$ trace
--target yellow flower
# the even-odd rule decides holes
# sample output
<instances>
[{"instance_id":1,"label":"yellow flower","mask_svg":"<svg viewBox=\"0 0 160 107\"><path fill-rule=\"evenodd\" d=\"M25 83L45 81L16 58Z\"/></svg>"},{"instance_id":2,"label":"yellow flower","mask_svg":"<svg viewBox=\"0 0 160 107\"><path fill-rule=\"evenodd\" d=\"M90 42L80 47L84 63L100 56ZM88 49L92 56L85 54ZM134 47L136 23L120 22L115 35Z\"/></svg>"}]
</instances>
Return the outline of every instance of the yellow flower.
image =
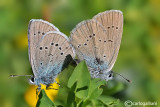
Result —
<instances>
[{"instance_id":1,"label":"yellow flower","mask_svg":"<svg viewBox=\"0 0 160 107\"><path fill-rule=\"evenodd\" d=\"M26 92L24 96L24 97L26 101L30 107L35 107L37 103L38 100L38 96L36 94L36 90L38 86L33 85L32 84ZM49 97L53 102L55 98L58 93L58 90L54 90L54 89L58 89L59 89L59 85L55 83L51 84L52 86L49 88L55 88L53 89L50 89L46 90L46 86L42 84L41 83L42 88L40 89L44 89L48 97ZM58 78L56 78L56 81L59 82Z\"/></svg>"}]
</instances>

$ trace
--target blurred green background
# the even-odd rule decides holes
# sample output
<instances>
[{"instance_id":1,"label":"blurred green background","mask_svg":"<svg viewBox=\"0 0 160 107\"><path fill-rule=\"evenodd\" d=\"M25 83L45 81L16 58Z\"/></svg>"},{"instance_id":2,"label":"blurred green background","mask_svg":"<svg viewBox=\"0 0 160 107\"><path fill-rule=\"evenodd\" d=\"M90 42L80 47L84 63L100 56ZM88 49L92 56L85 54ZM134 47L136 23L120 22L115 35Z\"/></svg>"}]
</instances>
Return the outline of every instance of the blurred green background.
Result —
<instances>
[{"instance_id":1,"label":"blurred green background","mask_svg":"<svg viewBox=\"0 0 160 107\"><path fill-rule=\"evenodd\" d=\"M9 78L9 74L17 74L21 75L26 74L32 74L31 67L29 63L28 52L28 40L27 36L28 24L30 19L43 19L48 21L52 23L60 29L60 31L68 35L69 36L70 32L80 21L92 18L96 14L103 11L112 9L121 10L124 15L124 27L122 40L118 58L114 67L113 70L123 75L128 79L132 80L132 83L128 83L121 78L116 76L115 79L121 82L125 88L123 88L115 93L111 93L110 96L118 98L123 102L127 100L144 102L149 101L157 101L160 107L160 0L1 0L0 3L0 107L27 107L29 106L24 99L24 94L29 86L28 82L26 78ZM108 83L108 87L113 87L112 81ZM104 95L108 91L104 90Z\"/></svg>"}]
</instances>

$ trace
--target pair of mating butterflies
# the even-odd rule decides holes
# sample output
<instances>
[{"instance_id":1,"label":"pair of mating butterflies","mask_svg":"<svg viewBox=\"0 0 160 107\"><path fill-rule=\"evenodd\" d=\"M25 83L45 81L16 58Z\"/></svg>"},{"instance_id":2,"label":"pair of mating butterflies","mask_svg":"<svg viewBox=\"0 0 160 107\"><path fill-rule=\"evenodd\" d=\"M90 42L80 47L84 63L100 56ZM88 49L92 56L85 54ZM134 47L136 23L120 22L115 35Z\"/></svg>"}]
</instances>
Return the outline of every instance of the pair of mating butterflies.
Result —
<instances>
[{"instance_id":1,"label":"pair of mating butterflies","mask_svg":"<svg viewBox=\"0 0 160 107\"><path fill-rule=\"evenodd\" d=\"M100 78L106 80L106 81L112 79L113 75L112 68L116 60L119 50L122 36L123 26L123 16L121 11L115 10L111 10L100 13L89 20L83 21L76 26L71 32L70 39L64 34L59 31L55 26L48 22L40 19L32 19L29 24L28 36L29 50L29 58L32 68L34 75L30 80L31 83L39 86L40 90L40 83L48 85L54 82L56 77L61 71L65 60L67 55L71 55L73 60L77 54L79 61L85 60L89 70L92 78Z\"/></svg>"}]
</instances>

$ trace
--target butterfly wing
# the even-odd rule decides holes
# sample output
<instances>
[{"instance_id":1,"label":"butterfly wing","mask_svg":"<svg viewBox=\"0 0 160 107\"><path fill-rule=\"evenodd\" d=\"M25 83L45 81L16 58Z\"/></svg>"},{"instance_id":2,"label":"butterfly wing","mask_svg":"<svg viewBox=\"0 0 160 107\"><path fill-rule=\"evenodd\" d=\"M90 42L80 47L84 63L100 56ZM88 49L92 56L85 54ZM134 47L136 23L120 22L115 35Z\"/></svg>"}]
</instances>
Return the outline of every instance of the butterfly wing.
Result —
<instances>
[{"instance_id":1,"label":"butterfly wing","mask_svg":"<svg viewBox=\"0 0 160 107\"><path fill-rule=\"evenodd\" d=\"M107 39L108 37L107 32L103 26L96 21L94 20L86 20L88 21L84 21L78 24L75 29L72 30L71 35L71 43L75 49L77 55L80 60L85 60L89 68L93 68L95 70L99 71L104 70L108 68L108 62L106 61L110 60L110 54L106 54L105 52L105 48L106 49L110 51L111 44Z\"/></svg>"},{"instance_id":2,"label":"butterfly wing","mask_svg":"<svg viewBox=\"0 0 160 107\"><path fill-rule=\"evenodd\" d=\"M75 54L72 48L66 35L65 35L60 32L54 31L55 32L52 31L48 32L42 37L42 38L35 50L35 53L33 57L33 61L34 67L36 71L35 76L40 78L43 77L47 78L50 77L54 78L60 71L61 73L62 66L65 59L67 55L71 55L74 59L75 55Z\"/></svg>"},{"instance_id":3,"label":"butterfly wing","mask_svg":"<svg viewBox=\"0 0 160 107\"><path fill-rule=\"evenodd\" d=\"M93 19L98 21L99 23L103 25L107 32L107 42L110 42L110 46L108 50L108 48L104 48L104 53L111 55L111 59L107 60L107 62L109 62L108 66L109 70L111 70L117 58L120 46L122 36L123 28L123 15L121 11L117 10L109 10L111 11L107 11L97 14L99 15L94 16Z\"/></svg>"},{"instance_id":4,"label":"butterfly wing","mask_svg":"<svg viewBox=\"0 0 160 107\"><path fill-rule=\"evenodd\" d=\"M43 36L44 36L46 32L53 31L59 31L58 28L55 27L55 26L48 22L41 19L32 19L32 21L31 19L29 23L28 34L28 46L29 56L30 64L31 62L33 72L35 73L36 70L35 69L33 62L33 56L35 53L36 46L37 46L42 37Z\"/></svg>"}]
</instances>

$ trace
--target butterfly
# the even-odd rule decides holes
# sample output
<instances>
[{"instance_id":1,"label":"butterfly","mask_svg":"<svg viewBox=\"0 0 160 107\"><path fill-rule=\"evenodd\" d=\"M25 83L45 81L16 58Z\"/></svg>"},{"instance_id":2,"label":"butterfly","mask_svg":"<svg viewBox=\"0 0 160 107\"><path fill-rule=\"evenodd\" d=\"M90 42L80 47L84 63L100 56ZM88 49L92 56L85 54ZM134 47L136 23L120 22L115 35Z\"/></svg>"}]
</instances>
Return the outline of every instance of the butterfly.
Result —
<instances>
[{"instance_id":1,"label":"butterfly","mask_svg":"<svg viewBox=\"0 0 160 107\"><path fill-rule=\"evenodd\" d=\"M79 61L85 60L86 63L90 72L92 78L100 78L107 81L113 78L113 73L112 69L117 58L120 46L122 36L123 28L123 15L121 11L117 10L109 10L111 11L107 11L100 13L96 15L91 19L80 22L71 32L70 38L70 42L74 48L79 60L81 60Z\"/></svg>"},{"instance_id":2,"label":"butterfly","mask_svg":"<svg viewBox=\"0 0 160 107\"><path fill-rule=\"evenodd\" d=\"M28 36L28 44L29 60L32 68L33 74L33 75L29 81L31 84L38 85L38 89L37 87L38 93L41 89L41 85L39 84L44 84L47 86L51 85L50 84L55 82L55 79L57 75L61 72L66 59L68 56L69 55L74 58L75 56L74 50L73 49L69 42L69 40L67 36L59 31L59 29L52 24L48 22L41 19L33 19L29 21Z\"/></svg>"}]
</instances>

